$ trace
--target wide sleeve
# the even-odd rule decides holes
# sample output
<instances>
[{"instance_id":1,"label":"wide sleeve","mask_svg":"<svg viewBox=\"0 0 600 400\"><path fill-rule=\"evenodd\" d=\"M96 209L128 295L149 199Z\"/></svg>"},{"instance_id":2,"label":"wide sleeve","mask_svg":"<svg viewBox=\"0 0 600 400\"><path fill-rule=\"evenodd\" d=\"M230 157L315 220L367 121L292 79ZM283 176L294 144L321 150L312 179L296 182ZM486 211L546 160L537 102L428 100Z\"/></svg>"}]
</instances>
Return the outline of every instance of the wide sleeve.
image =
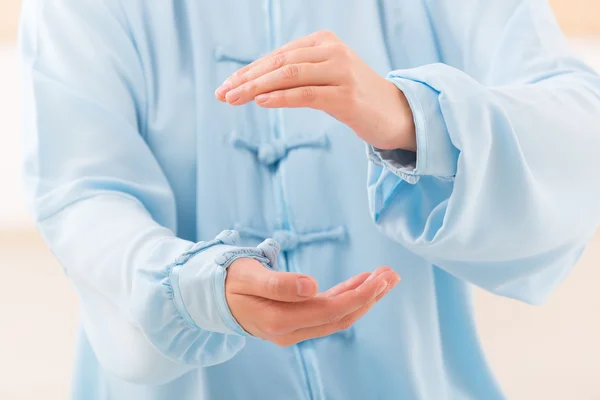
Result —
<instances>
[{"instance_id":1,"label":"wide sleeve","mask_svg":"<svg viewBox=\"0 0 600 400\"><path fill-rule=\"evenodd\" d=\"M246 334L232 316L225 300L224 285L227 267L238 257L251 257L274 269L278 246L269 239L256 248L236 248L237 233L226 230L216 237L195 243L176 237L176 208L174 196L160 166L143 139L145 112L144 74L152 71L143 71L117 2L73 2L28 1L23 5L20 44L22 59L25 164L24 175L26 193L40 230L77 290L82 304L84 327L101 365L126 380L151 384L167 382L193 368L213 365L230 359L244 346Z\"/></svg>"},{"instance_id":2,"label":"wide sleeve","mask_svg":"<svg viewBox=\"0 0 600 400\"><path fill-rule=\"evenodd\" d=\"M532 303L541 303L567 274L594 233L600 219L600 156L600 78L572 54L545 0L490 1L486 0L425 0L438 52L443 63L390 72L389 78L406 96L414 114L418 149L415 158L402 151L382 151L368 146L369 162L368 192L372 217L383 233L454 276L498 294Z\"/></svg>"}]
</instances>

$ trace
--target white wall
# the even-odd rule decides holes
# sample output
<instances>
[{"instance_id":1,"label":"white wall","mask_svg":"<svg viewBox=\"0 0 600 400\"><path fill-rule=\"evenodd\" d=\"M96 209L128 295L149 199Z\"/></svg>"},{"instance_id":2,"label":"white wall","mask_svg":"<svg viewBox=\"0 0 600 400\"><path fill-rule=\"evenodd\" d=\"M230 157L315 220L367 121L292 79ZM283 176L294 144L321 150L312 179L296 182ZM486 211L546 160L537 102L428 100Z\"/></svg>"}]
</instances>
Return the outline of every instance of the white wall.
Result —
<instances>
[{"instance_id":1,"label":"white wall","mask_svg":"<svg viewBox=\"0 0 600 400\"><path fill-rule=\"evenodd\" d=\"M19 89L17 56L14 47L0 46L0 188L0 230L21 229L31 228L32 224L23 201L22 189L20 183L20 158Z\"/></svg>"},{"instance_id":2,"label":"white wall","mask_svg":"<svg viewBox=\"0 0 600 400\"><path fill-rule=\"evenodd\" d=\"M600 72L600 37L596 38L584 38L572 39L571 42L573 49L584 58L586 62Z\"/></svg>"}]
</instances>

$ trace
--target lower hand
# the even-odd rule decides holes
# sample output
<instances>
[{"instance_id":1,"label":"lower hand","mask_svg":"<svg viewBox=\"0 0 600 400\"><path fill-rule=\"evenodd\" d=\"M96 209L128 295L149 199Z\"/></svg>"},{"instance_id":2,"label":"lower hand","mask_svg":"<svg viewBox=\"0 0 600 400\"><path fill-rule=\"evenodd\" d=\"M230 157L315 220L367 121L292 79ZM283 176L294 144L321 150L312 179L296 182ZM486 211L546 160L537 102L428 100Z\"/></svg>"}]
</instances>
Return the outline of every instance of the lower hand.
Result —
<instances>
[{"instance_id":1,"label":"lower hand","mask_svg":"<svg viewBox=\"0 0 600 400\"><path fill-rule=\"evenodd\" d=\"M225 285L227 302L233 315L241 326L252 335L272 342L281 346L289 346L310 339L326 336L347 329L366 313L399 282L400 278L390 267L380 267L372 273L362 273L324 292L317 294L317 283L313 278L301 274L270 271L254 259L243 258L237 260L229 266Z\"/></svg>"},{"instance_id":2,"label":"lower hand","mask_svg":"<svg viewBox=\"0 0 600 400\"><path fill-rule=\"evenodd\" d=\"M377 74L353 51L331 32L320 31L292 42L237 71L214 92L218 99L233 105L242 105L254 100L258 106L267 108L306 107L322 110L348 126L367 143L384 150L402 149L416 151L415 129L412 112L404 95L395 85Z\"/></svg>"}]
</instances>

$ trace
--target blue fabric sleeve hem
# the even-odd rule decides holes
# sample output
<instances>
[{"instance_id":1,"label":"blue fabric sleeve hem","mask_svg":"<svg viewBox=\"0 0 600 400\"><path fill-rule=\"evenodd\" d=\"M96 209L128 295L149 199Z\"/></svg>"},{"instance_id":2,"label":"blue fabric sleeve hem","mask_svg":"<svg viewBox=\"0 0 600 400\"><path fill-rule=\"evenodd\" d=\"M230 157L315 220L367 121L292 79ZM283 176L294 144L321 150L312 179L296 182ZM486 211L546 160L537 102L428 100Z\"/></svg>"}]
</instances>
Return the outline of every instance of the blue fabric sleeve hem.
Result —
<instances>
[{"instance_id":1,"label":"blue fabric sleeve hem","mask_svg":"<svg viewBox=\"0 0 600 400\"><path fill-rule=\"evenodd\" d=\"M395 71L388 74L388 79L398 87L404 94L413 113L416 132L417 148L416 158L404 150L381 150L368 145L368 152L370 161L384 167L411 184L417 183L420 176L433 176L444 179L453 180L456 173L459 151L452 143L449 136L441 107L439 103L439 92L424 83L403 77L403 71Z\"/></svg>"},{"instance_id":2,"label":"blue fabric sleeve hem","mask_svg":"<svg viewBox=\"0 0 600 400\"><path fill-rule=\"evenodd\" d=\"M251 336L237 321L233 315L226 301L225 286L225 282L227 273L226 268L218 267L214 274L213 284L215 299L215 304L216 304L221 317L228 327L230 329L237 334L241 336Z\"/></svg>"},{"instance_id":3,"label":"blue fabric sleeve hem","mask_svg":"<svg viewBox=\"0 0 600 400\"><path fill-rule=\"evenodd\" d=\"M224 231L212 241L197 243L177 257L173 267L169 268L168 275L163 284L169 288L174 305L179 314L185 322L193 327L203 329L208 331L238 336L250 336L237 322L228 307L225 291L226 270L234 261L240 258L250 258L255 259L268 268L276 270L278 253L280 248L278 243L272 239L265 240L258 247L235 247L240 237L236 231Z\"/></svg>"},{"instance_id":4,"label":"blue fabric sleeve hem","mask_svg":"<svg viewBox=\"0 0 600 400\"><path fill-rule=\"evenodd\" d=\"M376 148L371 145L367 145L368 159L376 165L386 168L407 182L412 184L416 184L420 177L416 172L418 167L415 167L414 163L400 164L392 158L386 158L382 150Z\"/></svg>"},{"instance_id":5,"label":"blue fabric sleeve hem","mask_svg":"<svg viewBox=\"0 0 600 400\"><path fill-rule=\"evenodd\" d=\"M193 327L198 328L198 326L194 321L187 309L184 302L179 282L181 268L186 264L189 259L198 253L211 247L216 245L223 244L231 245L238 242L240 236L234 231L227 230L220 233L214 240L206 242L199 242L190 247L190 248L176 259L174 265L169 267L168 278L163 285L167 285L172 293L172 298L176 309L184 320Z\"/></svg>"},{"instance_id":6,"label":"blue fabric sleeve hem","mask_svg":"<svg viewBox=\"0 0 600 400\"><path fill-rule=\"evenodd\" d=\"M184 264L188 263L191 256L200 245L188 245L187 249L175 258L174 262L165 267L141 271L138 285L134 286L132 294L133 301L132 312L144 333L156 348L171 360L191 365L208 366L223 362L234 356L245 344L244 338L236 335L226 334L201 327L195 323L183 300L181 286L184 282L181 278ZM173 246L170 240L165 240L157 245L157 252L161 253L162 248Z\"/></svg>"}]
</instances>

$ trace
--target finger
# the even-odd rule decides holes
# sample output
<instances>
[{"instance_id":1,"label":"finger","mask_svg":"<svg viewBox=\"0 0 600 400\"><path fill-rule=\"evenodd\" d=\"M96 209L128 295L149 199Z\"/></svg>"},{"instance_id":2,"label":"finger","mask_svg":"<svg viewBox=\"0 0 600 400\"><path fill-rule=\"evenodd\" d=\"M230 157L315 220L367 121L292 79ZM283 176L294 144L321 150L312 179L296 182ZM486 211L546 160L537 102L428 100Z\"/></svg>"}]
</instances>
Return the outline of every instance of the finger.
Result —
<instances>
[{"instance_id":1,"label":"finger","mask_svg":"<svg viewBox=\"0 0 600 400\"><path fill-rule=\"evenodd\" d=\"M302 48L311 47L315 46L320 43L317 33L315 33L308 35L292 41L288 43L274 51L266 55L238 70L232 75L235 76L243 74L268 58L287 52L297 49Z\"/></svg>"},{"instance_id":2,"label":"finger","mask_svg":"<svg viewBox=\"0 0 600 400\"><path fill-rule=\"evenodd\" d=\"M311 339L328 336L340 331L348 329L371 310L373 306L395 287L398 281L395 281L373 300L352 313L343 318L339 321L319 326L307 328L303 328L283 336L275 338L273 338L275 342L283 346L287 346Z\"/></svg>"},{"instance_id":3,"label":"finger","mask_svg":"<svg viewBox=\"0 0 600 400\"><path fill-rule=\"evenodd\" d=\"M240 86L256 79L268 73L279 69L287 65L306 63L317 63L326 61L331 53L330 49L326 47L308 47L306 48L301 48L286 52L276 54L262 59L257 62L255 66L242 73L235 74L230 77L216 90L215 95L219 100L224 101L227 93L232 90Z\"/></svg>"},{"instance_id":4,"label":"finger","mask_svg":"<svg viewBox=\"0 0 600 400\"><path fill-rule=\"evenodd\" d=\"M260 297L281 302L298 302L307 300L315 296L318 290L318 285L314 278L307 275L293 273L272 271L265 268L257 262L258 266L246 266L235 270L235 278L227 282L229 290L233 293Z\"/></svg>"},{"instance_id":5,"label":"finger","mask_svg":"<svg viewBox=\"0 0 600 400\"><path fill-rule=\"evenodd\" d=\"M342 92L338 86L306 86L302 87L298 87L285 90L280 90L259 95L255 98L256 104L264 108L311 108L329 112L335 105L342 96Z\"/></svg>"},{"instance_id":6,"label":"finger","mask_svg":"<svg viewBox=\"0 0 600 400\"><path fill-rule=\"evenodd\" d=\"M336 85L339 80L335 68L332 68L332 63L325 62L323 63L310 63L292 64L286 65L279 69L272 71L230 91L225 96L228 103L234 105L240 105L245 104L253 100L257 96L264 93L268 93L279 90L289 89L297 87L312 86Z\"/></svg>"},{"instance_id":7,"label":"finger","mask_svg":"<svg viewBox=\"0 0 600 400\"><path fill-rule=\"evenodd\" d=\"M340 320L347 315L357 310L366 304L372 301L384 291L389 286L398 282L400 278L393 270L384 271L377 275L373 274L361 285L355 289L344 292L337 296L330 298L330 310L324 310L323 315L327 315L330 321Z\"/></svg>"},{"instance_id":8,"label":"finger","mask_svg":"<svg viewBox=\"0 0 600 400\"><path fill-rule=\"evenodd\" d=\"M368 272L364 272L359 274L352 277L345 281L340 283L324 292L319 293L316 297L321 297L326 298L335 296L344 292L348 290L352 290L356 288L366 281L372 274Z\"/></svg>"},{"instance_id":9,"label":"finger","mask_svg":"<svg viewBox=\"0 0 600 400\"><path fill-rule=\"evenodd\" d=\"M399 280L399 276L394 272L388 271L372 279L368 279L355 289L349 290L337 296L329 298L316 297L302 303L281 303L272 309L273 316L266 316L275 322L270 325L272 334L283 335L299 329L327 324L338 321L347 315L355 311L373 300L389 286Z\"/></svg>"},{"instance_id":10,"label":"finger","mask_svg":"<svg viewBox=\"0 0 600 400\"><path fill-rule=\"evenodd\" d=\"M392 271L392 269L388 267L380 267L371 273L365 272L357 275L333 287L328 290L317 295L319 297L331 297L336 296L346 291L355 289L368 279L372 279L378 276L382 273L388 271Z\"/></svg>"}]
</instances>

